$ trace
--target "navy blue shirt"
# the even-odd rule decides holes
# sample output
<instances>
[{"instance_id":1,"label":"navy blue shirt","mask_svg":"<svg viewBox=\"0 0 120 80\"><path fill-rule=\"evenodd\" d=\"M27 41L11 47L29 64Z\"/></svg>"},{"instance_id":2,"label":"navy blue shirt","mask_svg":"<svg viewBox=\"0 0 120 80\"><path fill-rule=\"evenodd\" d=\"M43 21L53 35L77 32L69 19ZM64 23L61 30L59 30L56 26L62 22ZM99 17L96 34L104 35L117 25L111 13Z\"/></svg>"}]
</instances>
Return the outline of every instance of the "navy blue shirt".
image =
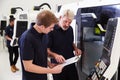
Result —
<instances>
[{"instance_id":1,"label":"navy blue shirt","mask_svg":"<svg viewBox=\"0 0 120 80\"><path fill-rule=\"evenodd\" d=\"M5 36L7 36L11 38L12 38L13 34L13 26L8 25L5 30ZM7 46L9 47L10 46L10 42L12 41L8 40L7 41Z\"/></svg>"},{"instance_id":2,"label":"navy blue shirt","mask_svg":"<svg viewBox=\"0 0 120 80\"><path fill-rule=\"evenodd\" d=\"M66 30L65 31L57 25L56 24L53 31L49 33L49 38L48 49L49 47L51 51L59 54L65 57L65 59L66 59L70 58L74 56L73 49L74 51L73 44L74 37L73 34L73 30L71 26Z\"/></svg>"},{"instance_id":3,"label":"navy blue shirt","mask_svg":"<svg viewBox=\"0 0 120 80\"><path fill-rule=\"evenodd\" d=\"M28 60L33 60L33 64L44 67L47 67L47 49L46 51L47 47L47 42L46 38L47 40L47 35L38 33L32 26L31 28L23 33L19 40L20 52L21 60ZM38 74L30 72L25 71L22 61L21 61L22 65L22 76L23 80L47 80L47 75L45 74Z\"/></svg>"}]
</instances>

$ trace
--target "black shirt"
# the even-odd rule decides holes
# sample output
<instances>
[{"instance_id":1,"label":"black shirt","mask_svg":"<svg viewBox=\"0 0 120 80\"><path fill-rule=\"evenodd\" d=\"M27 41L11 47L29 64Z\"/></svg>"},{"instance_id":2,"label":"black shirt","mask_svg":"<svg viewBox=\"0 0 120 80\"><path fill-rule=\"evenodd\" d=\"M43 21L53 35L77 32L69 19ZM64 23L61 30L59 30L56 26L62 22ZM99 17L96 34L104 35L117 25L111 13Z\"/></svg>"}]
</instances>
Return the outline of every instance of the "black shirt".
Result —
<instances>
[{"instance_id":1,"label":"black shirt","mask_svg":"<svg viewBox=\"0 0 120 80\"><path fill-rule=\"evenodd\" d=\"M20 38L19 41L20 48L21 60L33 60L33 64L44 67L47 67L47 49L46 51L47 47L47 42L46 38L47 40L47 35L38 33L32 26L30 29L30 30L24 32ZM47 75L45 74L38 74L30 72L25 71L25 70L23 66L23 62L22 64L22 70L23 70L22 72L23 80L47 80Z\"/></svg>"},{"instance_id":2,"label":"black shirt","mask_svg":"<svg viewBox=\"0 0 120 80\"><path fill-rule=\"evenodd\" d=\"M13 26L8 25L5 30L5 35L10 37L11 39L13 35ZM10 46L10 42L12 41L8 40L7 41L7 46L9 47Z\"/></svg>"},{"instance_id":3,"label":"black shirt","mask_svg":"<svg viewBox=\"0 0 120 80\"><path fill-rule=\"evenodd\" d=\"M71 26L66 30L65 31L57 25L56 24L53 31L49 33L49 39L48 48L50 48L50 50L61 55L65 57L65 59L66 59L70 58L74 56L73 51L73 42L74 38L73 34L73 30Z\"/></svg>"}]
</instances>

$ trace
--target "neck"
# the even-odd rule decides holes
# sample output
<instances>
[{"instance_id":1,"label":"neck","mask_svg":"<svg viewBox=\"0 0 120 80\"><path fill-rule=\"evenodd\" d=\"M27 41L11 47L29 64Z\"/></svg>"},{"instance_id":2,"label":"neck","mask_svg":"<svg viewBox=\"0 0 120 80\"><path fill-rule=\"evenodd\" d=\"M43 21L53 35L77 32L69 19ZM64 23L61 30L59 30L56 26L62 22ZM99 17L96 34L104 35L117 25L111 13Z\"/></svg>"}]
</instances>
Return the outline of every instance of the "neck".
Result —
<instances>
[{"instance_id":1,"label":"neck","mask_svg":"<svg viewBox=\"0 0 120 80\"><path fill-rule=\"evenodd\" d=\"M33 27L38 33L42 33L40 26L39 27L36 23Z\"/></svg>"}]
</instances>

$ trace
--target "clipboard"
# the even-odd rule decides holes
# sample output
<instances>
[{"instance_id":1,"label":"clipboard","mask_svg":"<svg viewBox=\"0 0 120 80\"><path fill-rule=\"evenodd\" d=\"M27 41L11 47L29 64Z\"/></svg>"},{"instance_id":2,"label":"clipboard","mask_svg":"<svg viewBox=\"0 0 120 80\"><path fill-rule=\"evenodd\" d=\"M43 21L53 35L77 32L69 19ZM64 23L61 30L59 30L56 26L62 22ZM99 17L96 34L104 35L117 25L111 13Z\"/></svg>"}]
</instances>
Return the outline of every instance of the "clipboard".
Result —
<instances>
[{"instance_id":1,"label":"clipboard","mask_svg":"<svg viewBox=\"0 0 120 80\"><path fill-rule=\"evenodd\" d=\"M77 62L81 57L81 55L79 56L75 56L66 60L65 61L65 62L60 65L66 66Z\"/></svg>"}]
</instances>

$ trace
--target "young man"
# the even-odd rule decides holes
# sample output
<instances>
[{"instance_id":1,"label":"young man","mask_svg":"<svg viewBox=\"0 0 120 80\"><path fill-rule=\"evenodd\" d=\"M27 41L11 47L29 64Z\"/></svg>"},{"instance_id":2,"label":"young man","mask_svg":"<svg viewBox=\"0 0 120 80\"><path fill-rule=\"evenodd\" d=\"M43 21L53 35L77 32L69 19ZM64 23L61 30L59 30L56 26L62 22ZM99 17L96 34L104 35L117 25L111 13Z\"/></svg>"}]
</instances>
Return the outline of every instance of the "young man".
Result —
<instances>
[{"instance_id":1,"label":"young man","mask_svg":"<svg viewBox=\"0 0 120 80\"><path fill-rule=\"evenodd\" d=\"M5 37L7 41L7 46L9 54L9 59L12 73L13 72L15 72L19 70L15 65L16 65L18 58L19 54L18 53L18 46L11 46L10 43L12 39L13 34L14 22L15 19L14 16L10 16L9 22L10 22L8 26L6 27L5 32Z\"/></svg>"},{"instance_id":2,"label":"young man","mask_svg":"<svg viewBox=\"0 0 120 80\"><path fill-rule=\"evenodd\" d=\"M57 63L62 63L67 59L73 57L74 55L73 51L75 51L75 55L80 55L81 53L81 51L77 48L73 42L74 41L73 30L71 26L70 25L72 21L74 18L74 13L72 11L68 10L64 10L63 13L60 14L59 23L55 25L54 29L53 31L49 33L49 40L48 47L47 51L50 57L51 56L55 58L56 59L52 59L51 61ZM78 80L77 70L76 69L75 64L72 64L67 66L63 69L62 73L53 75L54 79L55 80Z\"/></svg>"},{"instance_id":3,"label":"young man","mask_svg":"<svg viewBox=\"0 0 120 80\"><path fill-rule=\"evenodd\" d=\"M61 72L63 67L62 65L58 65L52 68L47 68L47 42L48 42L47 38L48 38L46 34L53 30L54 25L57 21L57 19L53 13L47 10L44 10L38 14L36 20L36 24L33 26L28 30L23 33L19 40L20 49L20 53L22 66L22 80L47 80L47 73L52 73L54 74L59 73Z\"/></svg>"}]
</instances>

